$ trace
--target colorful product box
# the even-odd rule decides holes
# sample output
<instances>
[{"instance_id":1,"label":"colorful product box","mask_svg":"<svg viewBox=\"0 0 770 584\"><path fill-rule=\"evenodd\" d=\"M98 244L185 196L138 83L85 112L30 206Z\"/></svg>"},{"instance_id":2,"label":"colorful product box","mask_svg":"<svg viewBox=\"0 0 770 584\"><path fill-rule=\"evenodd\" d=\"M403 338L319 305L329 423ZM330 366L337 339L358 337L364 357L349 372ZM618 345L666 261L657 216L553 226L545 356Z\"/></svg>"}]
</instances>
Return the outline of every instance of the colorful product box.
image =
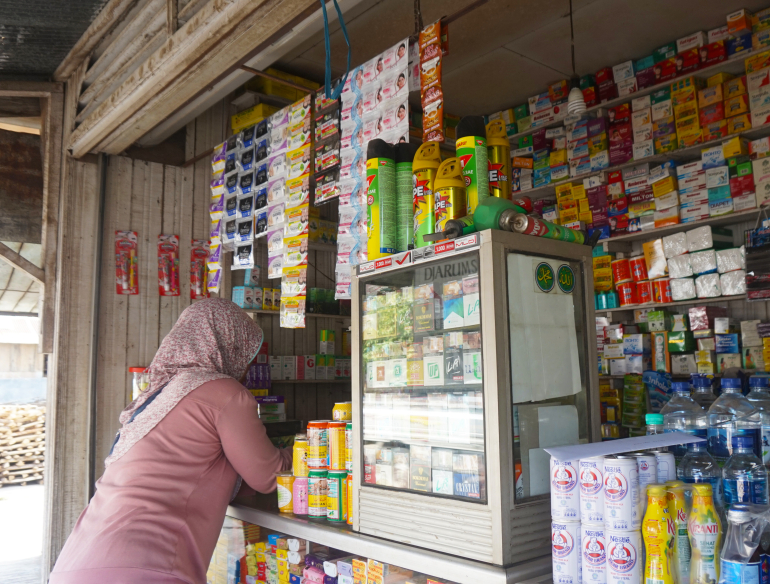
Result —
<instances>
[{"instance_id":1,"label":"colorful product box","mask_svg":"<svg viewBox=\"0 0 770 584\"><path fill-rule=\"evenodd\" d=\"M699 113L699 119L701 126L707 125L721 121L725 118L725 109L723 101L718 103L701 109Z\"/></svg>"},{"instance_id":2,"label":"colorful product box","mask_svg":"<svg viewBox=\"0 0 770 584\"><path fill-rule=\"evenodd\" d=\"M703 141L706 142L713 140L722 139L728 135L727 121L723 119L719 121L707 124L702 123L702 129Z\"/></svg>"},{"instance_id":3,"label":"colorful product box","mask_svg":"<svg viewBox=\"0 0 770 584\"><path fill-rule=\"evenodd\" d=\"M723 61L727 59L727 48L725 40L719 40L708 44L700 49L700 54L701 66L704 67L712 65Z\"/></svg>"},{"instance_id":4,"label":"colorful product box","mask_svg":"<svg viewBox=\"0 0 770 584\"><path fill-rule=\"evenodd\" d=\"M699 108L704 108L724 101L723 92L723 86L721 84L713 86L708 86L705 88L698 91L698 104Z\"/></svg>"},{"instance_id":5,"label":"colorful product box","mask_svg":"<svg viewBox=\"0 0 770 584\"><path fill-rule=\"evenodd\" d=\"M752 125L751 122L751 118L749 114L743 114L738 116L727 118L727 124L728 134L734 134L742 132L751 129Z\"/></svg>"},{"instance_id":6,"label":"colorful product box","mask_svg":"<svg viewBox=\"0 0 770 584\"><path fill-rule=\"evenodd\" d=\"M746 77L745 75L724 82L723 89L724 98L727 99L747 93Z\"/></svg>"}]
</instances>

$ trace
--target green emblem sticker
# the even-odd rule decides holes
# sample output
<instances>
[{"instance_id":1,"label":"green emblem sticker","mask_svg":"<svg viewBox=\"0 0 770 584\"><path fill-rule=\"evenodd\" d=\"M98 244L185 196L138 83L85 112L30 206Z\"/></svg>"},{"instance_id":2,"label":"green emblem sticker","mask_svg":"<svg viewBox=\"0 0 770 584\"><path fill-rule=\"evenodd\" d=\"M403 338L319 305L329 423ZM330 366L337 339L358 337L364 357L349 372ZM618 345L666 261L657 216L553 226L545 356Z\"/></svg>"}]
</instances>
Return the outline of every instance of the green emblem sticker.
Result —
<instances>
[{"instance_id":1,"label":"green emblem sticker","mask_svg":"<svg viewBox=\"0 0 770 584\"><path fill-rule=\"evenodd\" d=\"M574 290L575 282L575 276L571 267L563 263L558 269L557 276L557 281L559 288L563 293L570 294Z\"/></svg>"},{"instance_id":2,"label":"green emblem sticker","mask_svg":"<svg viewBox=\"0 0 770 584\"><path fill-rule=\"evenodd\" d=\"M535 272L537 287L543 292L550 292L554 287L555 281L553 268L547 262L542 262L537 265Z\"/></svg>"}]
</instances>

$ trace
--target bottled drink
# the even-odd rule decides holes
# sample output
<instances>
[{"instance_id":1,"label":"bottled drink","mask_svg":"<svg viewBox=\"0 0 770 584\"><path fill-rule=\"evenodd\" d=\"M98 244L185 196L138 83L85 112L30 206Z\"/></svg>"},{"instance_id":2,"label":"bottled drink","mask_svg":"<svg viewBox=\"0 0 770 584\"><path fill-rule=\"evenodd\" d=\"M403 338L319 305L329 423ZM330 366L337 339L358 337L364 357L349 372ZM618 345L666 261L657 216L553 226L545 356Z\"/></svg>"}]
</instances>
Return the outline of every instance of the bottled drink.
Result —
<instances>
[{"instance_id":1,"label":"bottled drink","mask_svg":"<svg viewBox=\"0 0 770 584\"><path fill-rule=\"evenodd\" d=\"M730 584L752 582L762 582L760 541L761 535L761 522L757 517L753 516L747 504L737 503L728 512L728 523L724 546L721 553L719 584Z\"/></svg>"},{"instance_id":2,"label":"bottled drink","mask_svg":"<svg viewBox=\"0 0 770 584\"><path fill-rule=\"evenodd\" d=\"M664 417L660 414L649 413L645 415L646 427L646 435L664 434Z\"/></svg>"},{"instance_id":3,"label":"bottled drink","mask_svg":"<svg viewBox=\"0 0 770 584\"><path fill-rule=\"evenodd\" d=\"M724 491L725 505L729 510L734 503L751 503L759 505L766 505L768 501L768 471L753 451L753 443L751 438L746 436L736 436L732 438L733 446L733 453L723 468Z\"/></svg>"},{"instance_id":4,"label":"bottled drink","mask_svg":"<svg viewBox=\"0 0 770 584\"><path fill-rule=\"evenodd\" d=\"M695 484L692 489L693 506L689 516L687 526L691 549L690 575L688 581L680 577L679 584L716 582L719 577L720 571L719 553L722 540L722 524L714 504L711 486L707 484Z\"/></svg>"},{"instance_id":5,"label":"bottled drink","mask_svg":"<svg viewBox=\"0 0 770 584\"><path fill-rule=\"evenodd\" d=\"M760 414L741 392L741 383L739 379L733 378L722 378L722 393L714 402L708 412L708 434L709 450L719 464L723 464L732 453L732 436L738 436L750 437L753 442L754 451L758 456L761 452L761 423Z\"/></svg>"},{"instance_id":6,"label":"bottled drink","mask_svg":"<svg viewBox=\"0 0 770 584\"><path fill-rule=\"evenodd\" d=\"M705 376L694 376L692 380L693 390L692 398L697 403L706 411L708 411L710 407L717 398L712 389L712 380Z\"/></svg>"},{"instance_id":7,"label":"bottled drink","mask_svg":"<svg viewBox=\"0 0 770 584\"><path fill-rule=\"evenodd\" d=\"M674 584L673 561L674 531L674 523L671 519L669 512L667 498L667 491L665 485L649 485L647 489L648 503L642 526L642 534L646 552L644 578L646 582L654 582L658 584Z\"/></svg>"},{"instance_id":8,"label":"bottled drink","mask_svg":"<svg viewBox=\"0 0 770 584\"><path fill-rule=\"evenodd\" d=\"M688 515L685 497L685 487L683 481L670 481L666 482L668 511L674 526L673 563L673 572L678 583L689 583L690 579L691 551L688 535Z\"/></svg>"},{"instance_id":9,"label":"bottled drink","mask_svg":"<svg viewBox=\"0 0 770 584\"><path fill-rule=\"evenodd\" d=\"M664 420L664 433L679 431L706 438L708 425L706 412L690 396L691 391L689 382L673 382L672 387L672 396L668 403L664 405L660 412ZM687 452L687 444L679 444L669 448L674 454L677 461L681 460Z\"/></svg>"},{"instance_id":10,"label":"bottled drink","mask_svg":"<svg viewBox=\"0 0 770 584\"><path fill-rule=\"evenodd\" d=\"M719 511L723 506L722 470L715 459L708 451L705 441L688 444L688 452L677 467L677 478L686 483L693 484L710 484L715 505ZM688 490L685 494L689 501L691 496Z\"/></svg>"},{"instance_id":11,"label":"bottled drink","mask_svg":"<svg viewBox=\"0 0 770 584\"><path fill-rule=\"evenodd\" d=\"M762 431L761 436L762 443L761 448L762 452L761 456L763 463L766 467L770 465L770 377L764 376L752 376L749 380L750 393L746 396L748 400L755 408L761 412Z\"/></svg>"}]
</instances>

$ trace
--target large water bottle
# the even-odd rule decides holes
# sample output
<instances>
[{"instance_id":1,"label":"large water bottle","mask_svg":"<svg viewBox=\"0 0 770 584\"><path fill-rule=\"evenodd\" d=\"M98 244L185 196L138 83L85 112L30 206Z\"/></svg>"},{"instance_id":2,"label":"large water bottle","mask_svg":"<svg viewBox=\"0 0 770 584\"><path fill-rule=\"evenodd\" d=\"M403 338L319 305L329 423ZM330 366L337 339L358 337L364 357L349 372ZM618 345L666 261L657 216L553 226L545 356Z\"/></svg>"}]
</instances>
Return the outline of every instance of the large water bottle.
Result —
<instances>
[{"instance_id":1,"label":"large water bottle","mask_svg":"<svg viewBox=\"0 0 770 584\"><path fill-rule=\"evenodd\" d=\"M691 391L689 382L673 382L672 387L672 396L668 402L661 410L664 421L664 432L668 433L678 431L694 435L703 438L707 437L708 420L706 412L690 396ZM676 460L680 461L687 452L687 444L679 444L668 448L674 455Z\"/></svg>"},{"instance_id":2,"label":"large water bottle","mask_svg":"<svg viewBox=\"0 0 770 584\"><path fill-rule=\"evenodd\" d=\"M712 405L708 412L708 433L709 451L720 464L724 464L732 453L732 436L744 436L749 437L753 440L755 454L761 455L761 423L760 412L741 394L741 380L736 378L722 378L722 393Z\"/></svg>"},{"instance_id":3,"label":"large water bottle","mask_svg":"<svg viewBox=\"0 0 770 584\"><path fill-rule=\"evenodd\" d=\"M725 506L729 509L734 503L749 503L759 505L768 505L768 473L760 458L754 452L752 438L747 436L734 436L732 440L733 446L733 453L727 461L723 469L723 478Z\"/></svg>"},{"instance_id":4,"label":"large water bottle","mask_svg":"<svg viewBox=\"0 0 770 584\"><path fill-rule=\"evenodd\" d=\"M724 544L721 554L719 584L736 584L751 582L761 583L762 579L759 545L762 531L761 520L753 514L747 504L736 504L729 511L727 515L728 522Z\"/></svg>"},{"instance_id":5,"label":"large water bottle","mask_svg":"<svg viewBox=\"0 0 770 584\"><path fill-rule=\"evenodd\" d=\"M707 441L690 443L686 454L677 467L677 478L686 483L709 483L712 487L713 499L717 509L723 508L722 470L715 459L707 450ZM685 496L691 500L691 495L686 491Z\"/></svg>"},{"instance_id":6,"label":"large water bottle","mask_svg":"<svg viewBox=\"0 0 770 584\"><path fill-rule=\"evenodd\" d=\"M646 427L646 435L664 434L664 419L661 414L653 413L649 413L645 415Z\"/></svg>"},{"instance_id":7,"label":"large water bottle","mask_svg":"<svg viewBox=\"0 0 770 584\"><path fill-rule=\"evenodd\" d=\"M756 409L760 410L761 414L762 431L761 435L762 445L761 447L762 451L761 458L766 467L770 466L770 377L764 376L752 376L749 380L750 393L746 397Z\"/></svg>"},{"instance_id":8,"label":"large water bottle","mask_svg":"<svg viewBox=\"0 0 770 584\"><path fill-rule=\"evenodd\" d=\"M692 378L693 391L692 398L697 403L705 410L707 411L717 398L712 389L712 381L709 377L699 375Z\"/></svg>"}]
</instances>

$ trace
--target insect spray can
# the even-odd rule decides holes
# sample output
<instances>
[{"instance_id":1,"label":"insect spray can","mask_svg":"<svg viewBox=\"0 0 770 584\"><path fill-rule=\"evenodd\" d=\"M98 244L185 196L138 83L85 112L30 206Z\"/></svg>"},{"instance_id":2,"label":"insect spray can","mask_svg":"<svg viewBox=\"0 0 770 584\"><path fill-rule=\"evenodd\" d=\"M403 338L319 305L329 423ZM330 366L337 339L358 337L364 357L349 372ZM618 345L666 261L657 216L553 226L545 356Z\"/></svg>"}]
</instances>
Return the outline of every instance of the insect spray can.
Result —
<instances>
[{"instance_id":1,"label":"insect spray can","mask_svg":"<svg viewBox=\"0 0 770 584\"><path fill-rule=\"evenodd\" d=\"M397 252L403 252L413 248L414 232L413 187L413 174L412 167L414 158L417 151L417 145L412 143L399 143L395 145L396 215L396 246Z\"/></svg>"},{"instance_id":2,"label":"insect spray can","mask_svg":"<svg viewBox=\"0 0 770 584\"><path fill-rule=\"evenodd\" d=\"M510 145L505 126L505 122L501 119L490 121L486 128L488 161L489 191L490 196L499 197L505 199L511 199L511 168Z\"/></svg>"},{"instance_id":3,"label":"insect spray can","mask_svg":"<svg viewBox=\"0 0 770 584\"><path fill-rule=\"evenodd\" d=\"M396 195L395 172L395 152L393 146L380 139L374 139L369 142L367 149L367 176L368 242L367 247L369 260L377 259L396 252Z\"/></svg>"},{"instance_id":4,"label":"insect spray can","mask_svg":"<svg viewBox=\"0 0 770 584\"><path fill-rule=\"evenodd\" d=\"M558 225L535 217L520 214L515 216L512 222L513 231L524 234L537 236L575 243L583 244L585 240L585 236L582 232Z\"/></svg>"},{"instance_id":5,"label":"insect spray can","mask_svg":"<svg viewBox=\"0 0 770 584\"><path fill-rule=\"evenodd\" d=\"M440 165L434 183L435 195L435 232L443 231L447 221L451 219L458 219L466 215L466 190L458 159L454 158L449 158Z\"/></svg>"},{"instance_id":6,"label":"insect spray can","mask_svg":"<svg viewBox=\"0 0 770 584\"><path fill-rule=\"evenodd\" d=\"M478 203L489 196L489 173L486 134L483 117L479 116L465 116L459 123L456 129L457 138L456 145L456 156L459 160L466 188L467 210L463 215L473 214Z\"/></svg>"},{"instance_id":7,"label":"insect spray can","mask_svg":"<svg viewBox=\"0 0 770 584\"><path fill-rule=\"evenodd\" d=\"M429 243L423 239L424 235L434 233L435 225L435 214L434 181L441 162L439 143L435 142L425 142L417 151L412 164L413 182L413 210L414 248L425 247Z\"/></svg>"}]
</instances>

